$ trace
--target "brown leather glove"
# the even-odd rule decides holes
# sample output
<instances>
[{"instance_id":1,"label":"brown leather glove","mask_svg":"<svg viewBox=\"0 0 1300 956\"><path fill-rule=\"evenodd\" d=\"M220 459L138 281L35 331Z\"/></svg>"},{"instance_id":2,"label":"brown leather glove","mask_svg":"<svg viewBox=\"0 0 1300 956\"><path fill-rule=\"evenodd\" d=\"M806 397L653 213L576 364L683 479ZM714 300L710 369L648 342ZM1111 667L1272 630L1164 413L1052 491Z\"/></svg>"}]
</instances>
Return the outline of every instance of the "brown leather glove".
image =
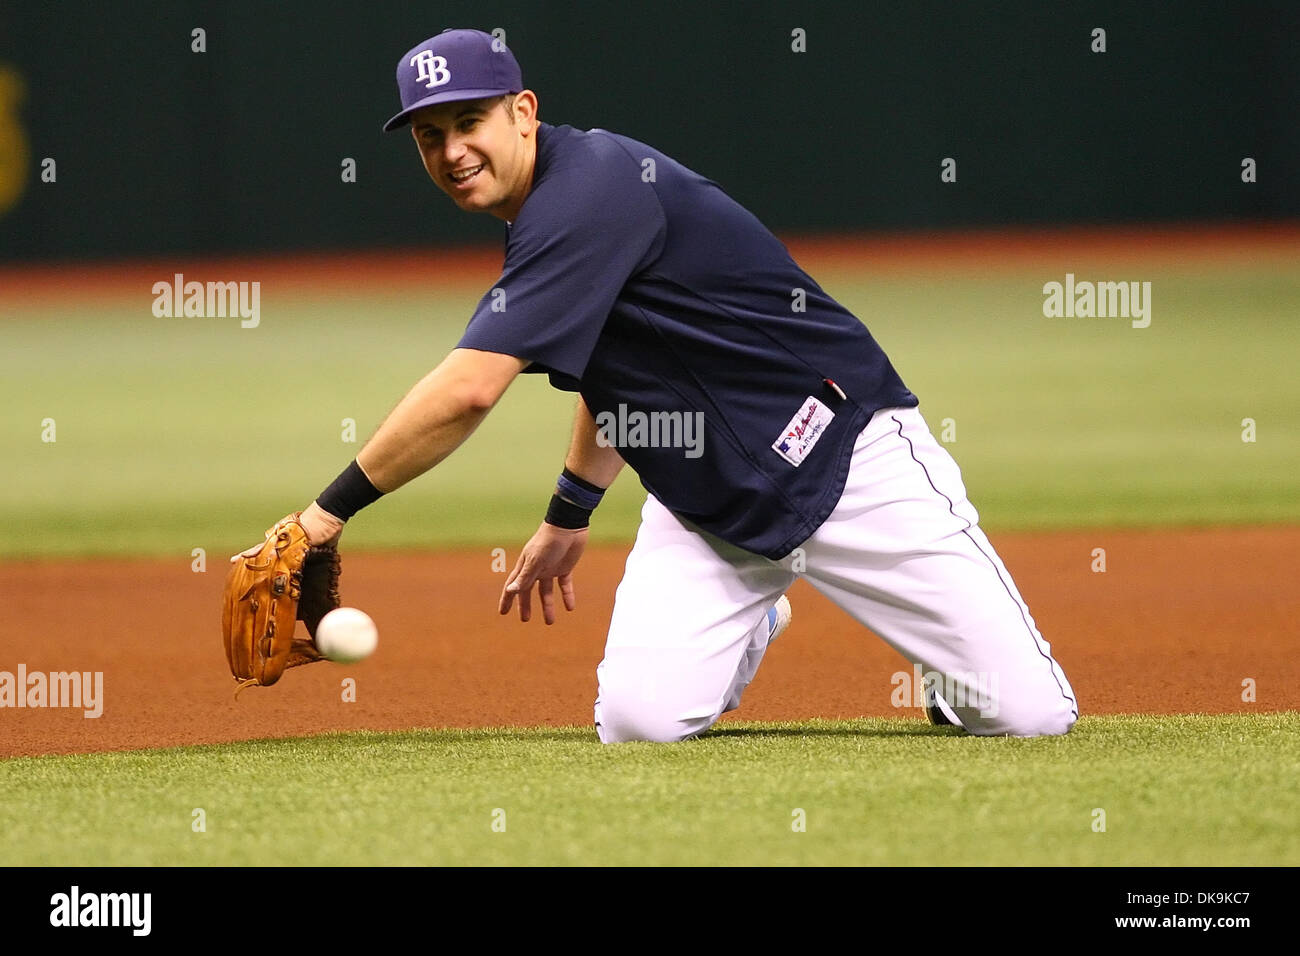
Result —
<instances>
[{"instance_id":1,"label":"brown leather glove","mask_svg":"<svg viewBox=\"0 0 1300 956\"><path fill-rule=\"evenodd\" d=\"M266 540L255 554L236 556L227 578L223 597L222 626L227 661L240 690L249 685L270 686L279 680L285 669L323 659L313 640L321 617L340 605L338 583L341 570L340 556L334 545L312 547L300 522L300 511L282 519L266 532ZM303 620L311 639L294 638L295 620Z\"/></svg>"}]
</instances>

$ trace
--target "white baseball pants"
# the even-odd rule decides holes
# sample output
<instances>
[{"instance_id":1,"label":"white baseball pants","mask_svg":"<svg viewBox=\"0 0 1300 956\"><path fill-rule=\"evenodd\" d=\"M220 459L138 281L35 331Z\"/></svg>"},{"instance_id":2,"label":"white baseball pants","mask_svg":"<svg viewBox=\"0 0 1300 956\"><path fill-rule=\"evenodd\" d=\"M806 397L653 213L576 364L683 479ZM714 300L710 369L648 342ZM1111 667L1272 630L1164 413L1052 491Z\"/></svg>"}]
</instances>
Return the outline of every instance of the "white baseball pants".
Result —
<instances>
[{"instance_id":1,"label":"white baseball pants","mask_svg":"<svg viewBox=\"0 0 1300 956\"><path fill-rule=\"evenodd\" d=\"M1005 567L981 530L954 460L934 438L916 408L891 408L877 412L857 440L843 496L828 520L799 548L779 562L747 552L684 523L650 495L617 594L603 661L599 664L595 722L601 742L678 741L706 731L724 712L735 709L763 658L768 640L767 610L800 576L922 669L964 729L973 734L1028 736L1067 733L1079 716L1074 694Z\"/></svg>"}]
</instances>

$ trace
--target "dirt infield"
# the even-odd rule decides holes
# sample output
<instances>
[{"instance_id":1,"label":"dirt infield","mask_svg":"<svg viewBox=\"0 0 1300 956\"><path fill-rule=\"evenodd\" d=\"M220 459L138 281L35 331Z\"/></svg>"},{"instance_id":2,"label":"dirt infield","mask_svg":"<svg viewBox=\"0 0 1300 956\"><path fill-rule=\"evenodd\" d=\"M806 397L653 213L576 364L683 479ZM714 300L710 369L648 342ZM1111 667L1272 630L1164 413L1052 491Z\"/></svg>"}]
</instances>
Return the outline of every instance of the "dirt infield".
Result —
<instances>
[{"instance_id":1,"label":"dirt infield","mask_svg":"<svg viewBox=\"0 0 1300 956\"><path fill-rule=\"evenodd\" d=\"M992 269L1052 267L1068 261L1076 267L1126 266L1139 261L1146 269L1198 263L1290 267L1300 253L1300 224L1289 222L1251 222L1235 224L1173 224L1094 227L1023 227L937 232L895 232L854 236L781 236L794 258L816 275L824 269L850 269L859 274L930 272L987 274ZM477 292L501 272L502 253L498 243L388 251L360 251L227 257L177 257L148 261L0 264L0 288L9 304L83 301L117 297L138 299L147 309L153 300L152 285L179 272L201 281L233 275L250 275L279 294L343 294L365 288L466 284Z\"/></svg>"},{"instance_id":2,"label":"dirt infield","mask_svg":"<svg viewBox=\"0 0 1300 956\"><path fill-rule=\"evenodd\" d=\"M251 688L236 701L220 644L219 597L225 569L218 560L204 573L191 572L188 555L173 562L43 562L0 565L0 672L103 672L103 716L86 719L81 708L0 708L0 757L211 743L342 730L448 726L557 725L590 723L597 664L626 548L590 550L579 569L579 609L551 627L499 617L494 608L502 581L486 551L423 555L345 555L344 600L369 610L381 627L380 651L361 665L320 664L290 672L272 689ZM1270 711L1300 709L1300 664L1291 571L1300 542L1300 527L1010 534L992 536L1075 687L1084 714ZM796 622L772 649L735 718L763 720L920 714L891 707L891 674L906 670L902 658L801 582L792 592ZM1105 548L1106 571L1092 571L1095 548ZM1243 701L1243 680L1257 684L1257 702ZM343 701L343 680L355 678L355 702Z\"/></svg>"}]
</instances>

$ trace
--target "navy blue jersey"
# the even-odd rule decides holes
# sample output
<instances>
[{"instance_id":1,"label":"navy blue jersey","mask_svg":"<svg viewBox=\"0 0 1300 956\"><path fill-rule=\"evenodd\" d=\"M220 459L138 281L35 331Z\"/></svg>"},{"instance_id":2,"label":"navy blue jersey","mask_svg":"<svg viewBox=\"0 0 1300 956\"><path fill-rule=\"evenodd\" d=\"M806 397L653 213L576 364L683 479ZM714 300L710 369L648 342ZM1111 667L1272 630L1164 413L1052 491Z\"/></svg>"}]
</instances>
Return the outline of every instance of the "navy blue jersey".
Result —
<instances>
[{"instance_id":1,"label":"navy blue jersey","mask_svg":"<svg viewBox=\"0 0 1300 956\"><path fill-rule=\"evenodd\" d=\"M479 304L458 346L507 354L531 362L528 371L549 373L554 387L580 392L597 421L602 444L614 444L648 490L678 517L746 550L779 560L812 534L833 510L843 491L855 438L877 409L918 404L861 321L827 295L762 224L716 185L651 147L613 132L540 124L532 190L509 229L503 274Z\"/></svg>"}]
</instances>

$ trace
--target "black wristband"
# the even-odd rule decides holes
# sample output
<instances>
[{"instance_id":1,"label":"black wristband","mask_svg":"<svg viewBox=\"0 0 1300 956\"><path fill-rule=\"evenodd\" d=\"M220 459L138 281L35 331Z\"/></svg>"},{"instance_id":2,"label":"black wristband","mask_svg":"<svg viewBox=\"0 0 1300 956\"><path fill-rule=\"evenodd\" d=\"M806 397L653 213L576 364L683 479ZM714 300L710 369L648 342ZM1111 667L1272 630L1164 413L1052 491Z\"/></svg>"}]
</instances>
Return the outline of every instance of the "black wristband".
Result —
<instances>
[{"instance_id":1,"label":"black wristband","mask_svg":"<svg viewBox=\"0 0 1300 956\"><path fill-rule=\"evenodd\" d=\"M545 522L558 527L572 530L585 528L589 526L592 509L587 509L568 501L556 494L552 498L545 517Z\"/></svg>"},{"instance_id":2,"label":"black wristband","mask_svg":"<svg viewBox=\"0 0 1300 956\"><path fill-rule=\"evenodd\" d=\"M360 466L356 459L334 480L316 500L317 505L323 510L345 522L351 518L356 512L380 498L384 494L375 487Z\"/></svg>"}]
</instances>

